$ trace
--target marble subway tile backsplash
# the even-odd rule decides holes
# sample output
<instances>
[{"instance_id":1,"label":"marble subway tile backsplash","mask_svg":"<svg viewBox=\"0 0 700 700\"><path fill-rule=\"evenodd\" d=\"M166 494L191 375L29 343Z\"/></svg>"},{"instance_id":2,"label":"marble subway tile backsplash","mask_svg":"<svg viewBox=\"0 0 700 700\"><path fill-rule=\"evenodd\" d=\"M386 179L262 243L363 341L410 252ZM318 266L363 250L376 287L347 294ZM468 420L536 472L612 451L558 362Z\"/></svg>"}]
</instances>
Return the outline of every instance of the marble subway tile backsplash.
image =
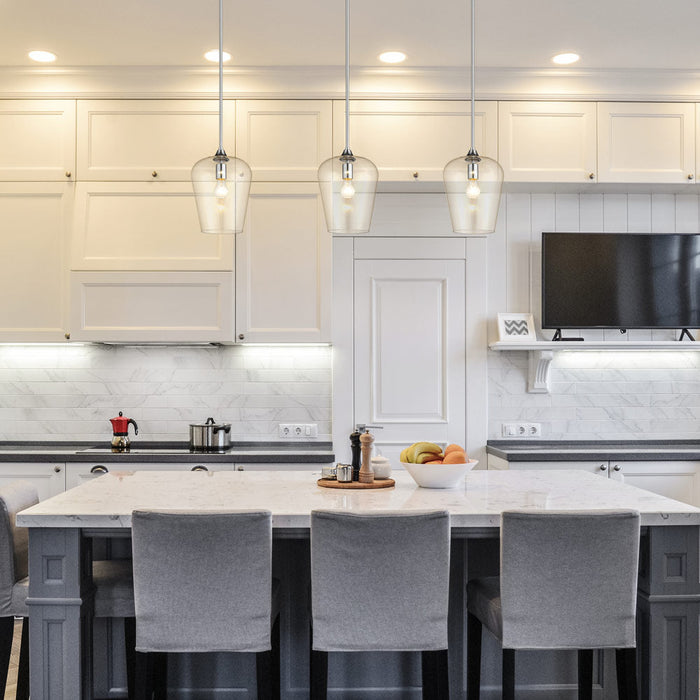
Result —
<instances>
[{"instance_id":1,"label":"marble subway tile backsplash","mask_svg":"<svg viewBox=\"0 0 700 700\"><path fill-rule=\"evenodd\" d=\"M543 439L591 439L624 440L665 438L700 439L700 352L610 352L557 352L551 368L551 394L527 394L528 352L493 352L489 354L489 439L501 438L501 422L541 422Z\"/></svg>"},{"instance_id":2,"label":"marble subway tile backsplash","mask_svg":"<svg viewBox=\"0 0 700 700\"><path fill-rule=\"evenodd\" d=\"M233 440L278 440L277 423L317 423L320 440L331 440L331 348L326 346L161 347L80 345L62 346L0 346L0 440L108 440L112 433L108 420L121 411L139 424L139 438L146 440L189 440L189 423L204 422L210 414L219 422L231 422Z\"/></svg>"}]
</instances>

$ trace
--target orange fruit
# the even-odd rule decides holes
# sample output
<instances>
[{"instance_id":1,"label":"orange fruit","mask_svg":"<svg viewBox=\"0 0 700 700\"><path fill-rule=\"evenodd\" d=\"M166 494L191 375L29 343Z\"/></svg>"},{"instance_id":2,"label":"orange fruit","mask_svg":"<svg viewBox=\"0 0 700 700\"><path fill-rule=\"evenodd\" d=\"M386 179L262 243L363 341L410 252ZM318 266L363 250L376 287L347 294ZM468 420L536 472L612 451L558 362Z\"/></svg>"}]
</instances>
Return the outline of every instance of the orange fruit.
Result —
<instances>
[{"instance_id":1,"label":"orange fruit","mask_svg":"<svg viewBox=\"0 0 700 700\"><path fill-rule=\"evenodd\" d=\"M457 464L466 463L467 461L465 452L461 450L454 450L444 456L443 464Z\"/></svg>"},{"instance_id":2,"label":"orange fruit","mask_svg":"<svg viewBox=\"0 0 700 700\"><path fill-rule=\"evenodd\" d=\"M425 462L425 464L442 464L443 462L441 455L439 456L435 456L438 458Z\"/></svg>"},{"instance_id":3,"label":"orange fruit","mask_svg":"<svg viewBox=\"0 0 700 700\"><path fill-rule=\"evenodd\" d=\"M445 456L454 451L458 451L464 453L464 448L456 444L450 444L445 448L444 452Z\"/></svg>"}]
</instances>

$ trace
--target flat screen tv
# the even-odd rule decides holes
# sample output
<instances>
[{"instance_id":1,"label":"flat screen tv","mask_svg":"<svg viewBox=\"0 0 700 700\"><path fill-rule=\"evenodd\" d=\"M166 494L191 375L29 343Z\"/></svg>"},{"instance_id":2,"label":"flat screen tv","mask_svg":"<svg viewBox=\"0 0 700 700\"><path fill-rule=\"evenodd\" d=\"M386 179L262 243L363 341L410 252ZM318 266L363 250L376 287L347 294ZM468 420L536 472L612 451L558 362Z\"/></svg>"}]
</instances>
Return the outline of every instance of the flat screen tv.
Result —
<instances>
[{"instance_id":1,"label":"flat screen tv","mask_svg":"<svg viewBox=\"0 0 700 700\"><path fill-rule=\"evenodd\" d=\"M646 329L655 328L700 328L700 233L683 234L579 233L543 232L542 240L542 327L549 329L584 328Z\"/></svg>"}]
</instances>

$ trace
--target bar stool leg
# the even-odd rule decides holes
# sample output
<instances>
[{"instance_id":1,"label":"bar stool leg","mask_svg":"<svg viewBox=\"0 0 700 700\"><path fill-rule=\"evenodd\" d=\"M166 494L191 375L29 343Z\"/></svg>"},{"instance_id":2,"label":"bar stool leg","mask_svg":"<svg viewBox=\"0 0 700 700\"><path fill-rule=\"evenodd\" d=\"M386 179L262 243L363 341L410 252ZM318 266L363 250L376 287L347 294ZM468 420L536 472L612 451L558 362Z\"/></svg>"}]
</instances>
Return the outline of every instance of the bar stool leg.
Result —
<instances>
[{"instance_id":1,"label":"bar stool leg","mask_svg":"<svg viewBox=\"0 0 700 700\"><path fill-rule=\"evenodd\" d=\"M449 696L448 659L447 654L447 650L436 650L434 651L421 651L422 680L422 696L423 700L447 700Z\"/></svg>"},{"instance_id":2,"label":"bar stool leg","mask_svg":"<svg viewBox=\"0 0 700 700\"><path fill-rule=\"evenodd\" d=\"M515 649L502 649L502 694L503 700L515 700Z\"/></svg>"},{"instance_id":3,"label":"bar stool leg","mask_svg":"<svg viewBox=\"0 0 700 700\"><path fill-rule=\"evenodd\" d=\"M29 700L30 695L29 692L29 623L28 618L23 618L22 625L20 648L16 694L15 696L16 700Z\"/></svg>"},{"instance_id":4,"label":"bar stool leg","mask_svg":"<svg viewBox=\"0 0 700 700\"><path fill-rule=\"evenodd\" d=\"M328 655L327 652L312 649L310 663L311 670L310 689L310 694L311 700L326 700L327 696Z\"/></svg>"},{"instance_id":5,"label":"bar stool leg","mask_svg":"<svg viewBox=\"0 0 700 700\"><path fill-rule=\"evenodd\" d=\"M167 653L161 652L153 653L153 669L152 676L154 679L154 700L167 700L167 690L168 660Z\"/></svg>"},{"instance_id":6,"label":"bar stool leg","mask_svg":"<svg viewBox=\"0 0 700 700\"><path fill-rule=\"evenodd\" d=\"M124 618L125 657L126 661L127 683L128 697L132 699L135 695L135 617Z\"/></svg>"},{"instance_id":7,"label":"bar stool leg","mask_svg":"<svg viewBox=\"0 0 700 700\"><path fill-rule=\"evenodd\" d=\"M481 655L482 625L479 618L468 612L467 621L467 700L479 700L480 694L480 677Z\"/></svg>"},{"instance_id":8,"label":"bar stool leg","mask_svg":"<svg viewBox=\"0 0 700 700\"><path fill-rule=\"evenodd\" d=\"M593 655L593 649L582 649L578 651L578 700L592 700Z\"/></svg>"},{"instance_id":9,"label":"bar stool leg","mask_svg":"<svg viewBox=\"0 0 700 700\"><path fill-rule=\"evenodd\" d=\"M4 697L9 667L14 629L14 616L0 618L0 697Z\"/></svg>"},{"instance_id":10,"label":"bar stool leg","mask_svg":"<svg viewBox=\"0 0 700 700\"><path fill-rule=\"evenodd\" d=\"M135 700L152 700L153 690L153 658L151 653L135 652Z\"/></svg>"},{"instance_id":11,"label":"bar stool leg","mask_svg":"<svg viewBox=\"0 0 700 700\"><path fill-rule=\"evenodd\" d=\"M280 619L278 614L273 625L272 632L272 642L273 686L273 697L277 700L281 697L281 654L280 631Z\"/></svg>"},{"instance_id":12,"label":"bar stool leg","mask_svg":"<svg viewBox=\"0 0 700 700\"><path fill-rule=\"evenodd\" d=\"M621 649L616 649L616 666L617 674L618 694L619 700L638 700L638 693L636 667L636 648L625 648Z\"/></svg>"}]
</instances>

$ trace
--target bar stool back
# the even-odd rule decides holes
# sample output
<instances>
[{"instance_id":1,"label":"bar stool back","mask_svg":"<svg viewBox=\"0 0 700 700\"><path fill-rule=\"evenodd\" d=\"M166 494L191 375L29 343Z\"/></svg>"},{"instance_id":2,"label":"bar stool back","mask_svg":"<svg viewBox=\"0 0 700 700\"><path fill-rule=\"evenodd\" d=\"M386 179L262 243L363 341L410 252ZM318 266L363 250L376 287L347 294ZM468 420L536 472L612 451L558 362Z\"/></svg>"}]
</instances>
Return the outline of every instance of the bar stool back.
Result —
<instances>
[{"instance_id":1,"label":"bar stool back","mask_svg":"<svg viewBox=\"0 0 700 700\"><path fill-rule=\"evenodd\" d=\"M258 698L279 697L279 639L277 585L274 591L271 572L272 532L270 511L205 512L135 511L132 515L132 540L136 617L137 697L150 698L152 652L255 652L258 677ZM277 619L273 637L270 622Z\"/></svg>"},{"instance_id":2,"label":"bar stool back","mask_svg":"<svg viewBox=\"0 0 700 700\"><path fill-rule=\"evenodd\" d=\"M326 698L328 651L422 651L424 697L447 698L449 691L447 663L447 625L449 578L450 528L447 511L410 513L385 512L368 514L313 510L311 517L311 573L312 607L311 698Z\"/></svg>"},{"instance_id":3,"label":"bar stool back","mask_svg":"<svg viewBox=\"0 0 700 700\"><path fill-rule=\"evenodd\" d=\"M639 514L632 511L511 511L503 513L501 529L501 576L470 580L467 587L468 627L468 699L479 698L481 626L485 625L503 644L503 696L506 700L514 695L514 649L579 649L579 698L590 698L592 690L592 649L616 648L620 697L636 697L635 642L635 620L640 528Z\"/></svg>"}]
</instances>

